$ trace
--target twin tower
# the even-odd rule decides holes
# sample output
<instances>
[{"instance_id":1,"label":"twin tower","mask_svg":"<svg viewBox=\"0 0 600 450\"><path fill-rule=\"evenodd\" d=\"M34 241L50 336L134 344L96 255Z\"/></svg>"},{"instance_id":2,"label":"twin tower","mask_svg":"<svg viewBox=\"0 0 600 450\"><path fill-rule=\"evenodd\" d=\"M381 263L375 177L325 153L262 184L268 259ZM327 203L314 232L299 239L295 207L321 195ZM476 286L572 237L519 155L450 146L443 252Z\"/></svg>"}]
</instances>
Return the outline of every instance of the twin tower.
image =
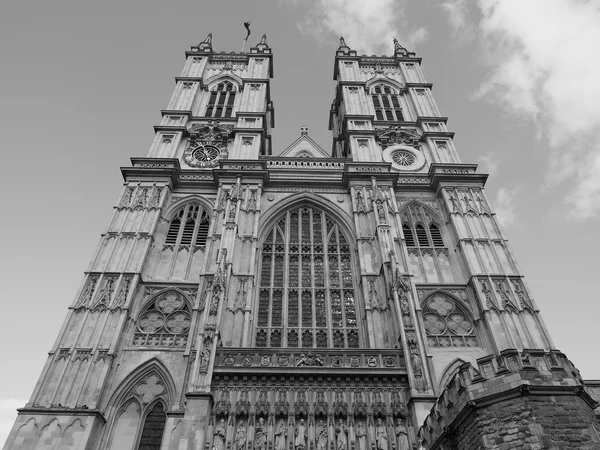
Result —
<instances>
[{"instance_id":1,"label":"twin tower","mask_svg":"<svg viewBox=\"0 0 600 450\"><path fill-rule=\"evenodd\" d=\"M393 56L360 56L341 39L333 71L336 88L328 122L334 138L329 151L320 147L303 127L299 138L285 149L272 145L274 111L270 91L274 57L265 36L247 53L213 52L212 35L190 50L147 156L131 158L132 165L121 169L126 182L29 401L21 410L3 449L120 450L249 450L568 449L600 449L594 387L586 386L569 360L555 349L483 188L488 175L478 173L476 165L462 162L420 66L421 60L394 40Z\"/></svg>"}]
</instances>

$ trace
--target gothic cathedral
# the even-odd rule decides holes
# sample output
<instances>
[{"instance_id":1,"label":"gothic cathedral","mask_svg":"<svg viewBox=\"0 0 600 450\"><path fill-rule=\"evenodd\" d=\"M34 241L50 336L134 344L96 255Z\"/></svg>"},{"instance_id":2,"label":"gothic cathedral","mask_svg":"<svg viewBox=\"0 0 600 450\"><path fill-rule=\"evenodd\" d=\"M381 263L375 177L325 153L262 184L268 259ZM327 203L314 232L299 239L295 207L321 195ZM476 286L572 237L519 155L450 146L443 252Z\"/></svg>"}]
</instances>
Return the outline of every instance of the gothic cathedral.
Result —
<instances>
[{"instance_id":1,"label":"gothic cathedral","mask_svg":"<svg viewBox=\"0 0 600 450\"><path fill-rule=\"evenodd\" d=\"M360 56L341 39L334 65L335 94L328 119L333 138L331 149L321 148L302 127L299 138L284 149L271 144L274 110L269 91L274 58L265 36L246 53L213 52L212 35L186 53L185 65L146 157L133 157L131 167L122 168L125 186L28 403L21 410L3 449L118 450L341 450L600 449L594 386L587 386L571 362L553 344L484 191L487 175L478 172L476 165L462 162L420 66L421 59L394 40L392 56Z\"/></svg>"}]
</instances>

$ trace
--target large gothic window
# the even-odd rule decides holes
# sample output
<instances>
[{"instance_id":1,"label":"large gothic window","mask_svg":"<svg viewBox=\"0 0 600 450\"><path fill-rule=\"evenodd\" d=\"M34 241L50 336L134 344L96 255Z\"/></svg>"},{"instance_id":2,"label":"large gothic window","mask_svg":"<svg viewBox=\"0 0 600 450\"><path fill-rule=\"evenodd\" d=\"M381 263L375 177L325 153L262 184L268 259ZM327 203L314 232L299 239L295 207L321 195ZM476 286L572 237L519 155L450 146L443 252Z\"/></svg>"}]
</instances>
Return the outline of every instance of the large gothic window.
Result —
<instances>
[{"instance_id":1,"label":"large gothic window","mask_svg":"<svg viewBox=\"0 0 600 450\"><path fill-rule=\"evenodd\" d=\"M449 296L441 293L436 293L427 298L423 305L423 320L427 336L428 345L431 347L473 347L478 345L473 320L468 312L460 303Z\"/></svg>"},{"instance_id":2,"label":"large gothic window","mask_svg":"<svg viewBox=\"0 0 600 450\"><path fill-rule=\"evenodd\" d=\"M147 347L171 347L183 349L187 345L189 330L191 323L191 315L188 304L182 294L174 290L169 290L160 294L146 305L138 317L133 338L133 345Z\"/></svg>"},{"instance_id":3,"label":"large gothic window","mask_svg":"<svg viewBox=\"0 0 600 450\"><path fill-rule=\"evenodd\" d=\"M389 87L384 85L379 85L372 88L371 95L375 112L376 120L381 121L403 121L404 117L402 110L398 93Z\"/></svg>"},{"instance_id":4,"label":"large gothic window","mask_svg":"<svg viewBox=\"0 0 600 450\"><path fill-rule=\"evenodd\" d=\"M206 112L206 117L225 118L233 117L232 116L236 93L234 85L230 81L225 81L217 85L216 89L211 92Z\"/></svg>"},{"instance_id":5,"label":"large gothic window","mask_svg":"<svg viewBox=\"0 0 600 450\"><path fill-rule=\"evenodd\" d=\"M410 270L417 282L441 283L455 281L450 260L448 249L443 240L440 225L429 211L418 204L412 204L403 211L402 218L402 228L405 241L407 247Z\"/></svg>"},{"instance_id":6,"label":"large gothic window","mask_svg":"<svg viewBox=\"0 0 600 450\"><path fill-rule=\"evenodd\" d=\"M258 347L359 348L358 324L349 243L335 222L322 211L311 207L301 207L287 212L268 233L263 245L259 290L257 323L255 340Z\"/></svg>"}]
</instances>

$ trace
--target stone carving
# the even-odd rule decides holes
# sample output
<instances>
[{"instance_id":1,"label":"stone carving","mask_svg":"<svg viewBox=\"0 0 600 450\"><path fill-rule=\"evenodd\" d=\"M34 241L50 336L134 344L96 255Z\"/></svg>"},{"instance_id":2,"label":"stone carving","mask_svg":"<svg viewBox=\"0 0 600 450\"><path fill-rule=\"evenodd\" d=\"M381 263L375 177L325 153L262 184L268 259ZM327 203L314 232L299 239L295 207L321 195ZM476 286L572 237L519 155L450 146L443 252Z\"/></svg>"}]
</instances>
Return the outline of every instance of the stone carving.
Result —
<instances>
[{"instance_id":1,"label":"stone carving","mask_svg":"<svg viewBox=\"0 0 600 450\"><path fill-rule=\"evenodd\" d=\"M98 280L98 276L90 276L86 282L85 286L82 292L76 305L76 307L87 306L91 299L97 282Z\"/></svg>"},{"instance_id":2,"label":"stone carving","mask_svg":"<svg viewBox=\"0 0 600 450\"><path fill-rule=\"evenodd\" d=\"M208 370L211 354L212 340L205 338L203 347L199 355L199 369L200 373L206 373Z\"/></svg>"},{"instance_id":3,"label":"stone carving","mask_svg":"<svg viewBox=\"0 0 600 450\"><path fill-rule=\"evenodd\" d=\"M161 394L165 391L165 387L161 384L159 378L155 375L151 375L146 381L138 385L135 392L141 397L143 403L149 403L157 396Z\"/></svg>"},{"instance_id":4,"label":"stone carving","mask_svg":"<svg viewBox=\"0 0 600 450\"><path fill-rule=\"evenodd\" d=\"M528 298L521 281L517 279L512 280L512 281L516 295L517 294L521 308L526 308L533 309L531 304L528 299Z\"/></svg>"},{"instance_id":5,"label":"stone carving","mask_svg":"<svg viewBox=\"0 0 600 450\"><path fill-rule=\"evenodd\" d=\"M229 399L229 393L228 389L223 389L221 392L219 401L215 405L215 416L228 416L231 406Z\"/></svg>"},{"instance_id":6,"label":"stone carving","mask_svg":"<svg viewBox=\"0 0 600 450\"><path fill-rule=\"evenodd\" d=\"M279 389L277 393L278 398L275 404L275 414L280 415L287 416L289 412L289 403L287 399L287 389Z\"/></svg>"},{"instance_id":7,"label":"stone carving","mask_svg":"<svg viewBox=\"0 0 600 450\"><path fill-rule=\"evenodd\" d=\"M121 209L129 207L134 189L133 187L127 187L119 203L117 209Z\"/></svg>"},{"instance_id":8,"label":"stone carving","mask_svg":"<svg viewBox=\"0 0 600 450\"><path fill-rule=\"evenodd\" d=\"M283 419L280 420L275 431L275 450L286 450L287 427Z\"/></svg>"},{"instance_id":9,"label":"stone carving","mask_svg":"<svg viewBox=\"0 0 600 450\"><path fill-rule=\"evenodd\" d=\"M328 404L325 398L325 392L321 389L316 392L316 399L314 405L315 416L322 416L326 417L328 414Z\"/></svg>"},{"instance_id":10,"label":"stone carving","mask_svg":"<svg viewBox=\"0 0 600 450\"><path fill-rule=\"evenodd\" d=\"M397 424L395 430L397 445L397 450L409 450L410 446L408 438L408 432L407 428L403 425L402 420L398 417Z\"/></svg>"},{"instance_id":11,"label":"stone carving","mask_svg":"<svg viewBox=\"0 0 600 450\"><path fill-rule=\"evenodd\" d=\"M268 393L269 393L268 389L260 389L258 393L258 398L255 407L255 415L268 416L270 411L270 404L268 398Z\"/></svg>"},{"instance_id":12,"label":"stone carving","mask_svg":"<svg viewBox=\"0 0 600 450\"><path fill-rule=\"evenodd\" d=\"M491 290L490 289L488 285L486 280L480 279L479 281L486 300L486 305L488 309L493 308L493 307L497 308L497 306L493 299Z\"/></svg>"},{"instance_id":13,"label":"stone carving","mask_svg":"<svg viewBox=\"0 0 600 450\"><path fill-rule=\"evenodd\" d=\"M335 392L335 399L333 405L333 414L336 416L347 416L347 412L348 408L347 404L344 399L343 392L339 390Z\"/></svg>"},{"instance_id":14,"label":"stone carving","mask_svg":"<svg viewBox=\"0 0 600 450\"><path fill-rule=\"evenodd\" d=\"M385 150L388 146L399 144L410 146L419 149L419 144L420 136L415 128L405 128L398 125L393 125L386 128L381 128L376 130L376 139L380 141L383 149Z\"/></svg>"},{"instance_id":15,"label":"stone carving","mask_svg":"<svg viewBox=\"0 0 600 450\"><path fill-rule=\"evenodd\" d=\"M296 361L296 367L317 366L322 366L324 365L322 357L318 354L314 354L310 351L306 356L303 352L300 356Z\"/></svg>"},{"instance_id":16,"label":"stone carving","mask_svg":"<svg viewBox=\"0 0 600 450\"><path fill-rule=\"evenodd\" d=\"M154 209L159 207L162 193L162 187L157 187L155 186L153 190L152 196L150 198L148 202L148 208L150 209Z\"/></svg>"},{"instance_id":17,"label":"stone carving","mask_svg":"<svg viewBox=\"0 0 600 450\"><path fill-rule=\"evenodd\" d=\"M366 450L366 431L363 422L359 422L356 431L356 438L358 450Z\"/></svg>"},{"instance_id":18,"label":"stone carving","mask_svg":"<svg viewBox=\"0 0 600 450\"><path fill-rule=\"evenodd\" d=\"M246 427L243 421L238 424L235 439L234 446L235 450L243 450L245 447L247 439L247 432Z\"/></svg>"},{"instance_id":19,"label":"stone carving","mask_svg":"<svg viewBox=\"0 0 600 450\"><path fill-rule=\"evenodd\" d=\"M363 398L363 393L364 392L356 390L354 394L354 401L352 406L353 412L354 410L354 415L361 415L366 417L367 413L367 405Z\"/></svg>"},{"instance_id":20,"label":"stone carving","mask_svg":"<svg viewBox=\"0 0 600 450\"><path fill-rule=\"evenodd\" d=\"M225 424L225 420L221 419L213 431L213 435L212 450L224 450L225 448L226 429Z\"/></svg>"},{"instance_id":21,"label":"stone carving","mask_svg":"<svg viewBox=\"0 0 600 450\"><path fill-rule=\"evenodd\" d=\"M111 307L113 308L120 308L125 304L133 278L131 277L123 277L122 281L113 303Z\"/></svg>"},{"instance_id":22,"label":"stone carving","mask_svg":"<svg viewBox=\"0 0 600 450\"><path fill-rule=\"evenodd\" d=\"M366 207L365 206L362 192L358 189L356 192L356 204L357 212L360 213L367 213Z\"/></svg>"},{"instance_id":23,"label":"stone carving","mask_svg":"<svg viewBox=\"0 0 600 450\"><path fill-rule=\"evenodd\" d=\"M376 435L376 446L377 450L388 450L388 437L387 430L383 423L381 418L377 418Z\"/></svg>"},{"instance_id":24,"label":"stone carving","mask_svg":"<svg viewBox=\"0 0 600 450\"><path fill-rule=\"evenodd\" d=\"M267 442L267 426L265 425L264 418L260 417L257 424L254 429L254 450L266 450Z\"/></svg>"},{"instance_id":25,"label":"stone carving","mask_svg":"<svg viewBox=\"0 0 600 450\"><path fill-rule=\"evenodd\" d=\"M300 390L299 389L297 398L294 407L295 413L298 415L302 415L307 416L308 414L308 409L309 407L304 390ZM306 430L305 428L305 432L306 434Z\"/></svg>"},{"instance_id":26,"label":"stone carving","mask_svg":"<svg viewBox=\"0 0 600 450\"><path fill-rule=\"evenodd\" d=\"M385 416L386 414L386 406L382 399L382 395L380 391L374 391L373 393L372 408L373 414L376 416Z\"/></svg>"},{"instance_id":27,"label":"stone carving","mask_svg":"<svg viewBox=\"0 0 600 450\"><path fill-rule=\"evenodd\" d=\"M395 416L406 417L407 411L406 406L402 400L399 391L392 391L391 396L391 400L390 407L391 405L392 415Z\"/></svg>"},{"instance_id":28,"label":"stone carving","mask_svg":"<svg viewBox=\"0 0 600 450\"><path fill-rule=\"evenodd\" d=\"M106 309L110 303L111 296L114 290L113 287L117 277L105 276L102 283L102 286L99 290L94 303L91 307L95 309Z\"/></svg>"},{"instance_id":29,"label":"stone carving","mask_svg":"<svg viewBox=\"0 0 600 450\"><path fill-rule=\"evenodd\" d=\"M299 422L295 428L295 433L294 446L295 450L305 450L306 446L307 434L307 429L303 418L301 418Z\"/></svg>"},{"instance_id":30,"label":"stone carving","mask_svg":"<svg viewBox=\"0 0 600 450\"><path fill-rule=\"evenodd\" d=\"M324 423L322 419L321 419L316 429L316 444L317 450L326 450L327 448L328 436L328 432L327 427Z\"/></svg>"},{"instance_id":31,"label":"stone carving","mask_svg":"<svg viewBox=\"0 0 600 450\"><path fill-rule=\"evenodd\" d=\"M133 201L130 207L132 210L135 209L142 209L146 207L147 202L147 198L148 188L146 187L138 187L138 188L135 199Z\"/></svg>"},{"instance_id":32,"label":"stone carving","mask_svg":"<svg viewBox=\"0 0 600 450\"><path fill-rule=\"evenodd\" d=\"M249 191L249 197L247 201L246 212L251 211L255 212L257 209L257 190L254 189Z\"/></svg>"},{"instance_id":33,"label":"stone carving","mask_svg":"<svg viewBox=\"0 0 600 450\"><path fill-rule=\"evenodd\" d=\"M250 409L251 405L249 399L249 393L248 389L244 389L240 391L238 400L235 407L237 415L241 415L248 416L250 413Z\"/></svg>"},{"instance_id":34,"label":"stone carving","mask_svg":"<svg viewBox=\"0 0 600 450\"><path fill-rule=\"evenodd\" d=\"M411 351L411 362L413 370L413 374L415 378L416 386L415 386L418 391L422 391L426 389L426 384L423 377L423 364L419 352L415 347Z\"/></svg>"},{"instance_id":35,"label":"stone carving","mask_svg":"<svg viewBox=\"0 0 600 450\"><path fill-rule=\"evenodd\" d=\"M336 450L347 450L348 446L348 430L342 419L339 419L338 423L335 430L336 434Z\"/></svg>"},{"instance_id":36,"label":"stone carving","mask_svg":"<svg viewBox=\"0 0 600 450\"><path fill-rule=\"evenodd\" d=\"M507 306L511 306L516 309L516 306L512 300L512 295L506 284L505 280L494 280L496 287L496 292L499 294L502 301L502 305L505 309Z\"/></svg>"}]
</instances>

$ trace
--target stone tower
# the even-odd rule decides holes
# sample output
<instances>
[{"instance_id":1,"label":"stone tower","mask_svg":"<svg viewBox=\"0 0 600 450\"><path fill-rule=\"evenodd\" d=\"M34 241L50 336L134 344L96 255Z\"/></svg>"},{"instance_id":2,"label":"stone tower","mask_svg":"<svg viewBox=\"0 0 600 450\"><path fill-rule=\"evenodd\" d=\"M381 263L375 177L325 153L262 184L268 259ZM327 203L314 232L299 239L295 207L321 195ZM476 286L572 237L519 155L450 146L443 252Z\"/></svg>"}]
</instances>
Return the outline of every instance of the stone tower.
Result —
<instances>
[{"instance_id":1,"label":"stone tower","mask_svg":"<svg viewBox=\"0 0 600 450\"><path fill-rule=\"evenodd\" d=\"M509 448L519 440L544 449L561 413L577 415L578 430L562 434L580 438L577 448L593 448L599 441L593 410L595 404L574 367L553 345L483 189L487 176L476 171L476 165L462 163L420 67L421 60L394 40L393 56L360 56L341 39L334 65L335 95L328 124L334 135L331 155L310 138L306 127L288 148L272 148L270 132L275 116L269 90L274 60L265 35L248 53L213 52L212 35L186 53L186 61L147 157L133 157L131 167L122 168L125 186L29 402L21 410L4 449L168 450L408 450L423 444L429 449ZM503 425L489 427L496 418Z\"/></svg>"}]
</instances>

